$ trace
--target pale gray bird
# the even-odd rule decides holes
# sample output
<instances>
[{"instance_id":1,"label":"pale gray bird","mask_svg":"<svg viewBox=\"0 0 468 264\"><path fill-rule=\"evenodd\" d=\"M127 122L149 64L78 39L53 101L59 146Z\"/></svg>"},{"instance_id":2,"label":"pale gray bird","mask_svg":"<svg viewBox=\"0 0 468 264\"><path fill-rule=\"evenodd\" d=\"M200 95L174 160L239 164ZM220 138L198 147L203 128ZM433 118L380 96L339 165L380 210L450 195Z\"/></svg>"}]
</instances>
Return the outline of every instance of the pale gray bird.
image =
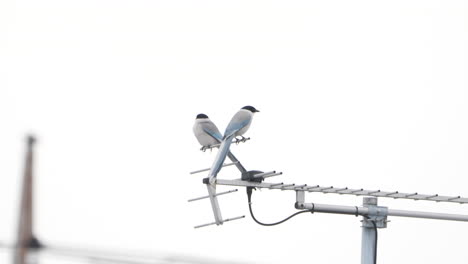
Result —
<instances>
[{"instance_id":1,"label":"pale gray bird","mask_svg":"<svg viewBox=\"0 0 468 264\"><path fill-rule=\"evenodd\" d=\"M252 121L253 117L253 116L256 112L260 111L251 106L246 106L242 108L233 116L233 117L227 127L224 134L223 140L229 137L234 138L232 137L240 136L243 138L245 137L241 136L248 130Z\"/></svg>"},{"instance_id":2,"label":"pale gray bird","mask_svg":"<svg viewBox=\"0 0 468 264\"><path fill-rule=\"evenodd\" d=\"M193 128L194 134L200 144L202 145L201 150L204 151L211 146L221 143L222 139L222 135L214 123L210 120L208 116L202 113L197 115Z\"/></svg>"},{"instance_id":3,"label":"pale gray bird","mask_svg":"<svg viewBox=\"0 0 468 264\"><path fill-rule=\"evenodd\" d=\"M232 141L236 136L240 136L244 139L243 135L249 128L251 124L254 114L260 111L251 106L244 106L235 114L228 125L226 129L218 152L212 167L209 173L209 180L212 184L216 176L220 170L223 164L230 147Z\"/></svg>"}]
</instances>

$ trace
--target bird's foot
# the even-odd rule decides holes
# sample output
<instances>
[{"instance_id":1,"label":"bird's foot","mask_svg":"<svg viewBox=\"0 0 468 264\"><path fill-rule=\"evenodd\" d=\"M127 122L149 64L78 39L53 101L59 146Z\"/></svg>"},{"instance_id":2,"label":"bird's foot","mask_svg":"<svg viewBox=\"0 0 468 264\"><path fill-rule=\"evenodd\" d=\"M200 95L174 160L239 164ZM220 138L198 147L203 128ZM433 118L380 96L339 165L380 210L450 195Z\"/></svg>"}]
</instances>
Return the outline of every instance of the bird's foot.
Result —
<instances>
[{"instance_id":1,"label":"bird's foot","mask_svg":"<svg viewBox=\"0 0 468 264\"><path fill-rule=\"evenodd\" d=\"M208 146L202 146L200 149L201 151L206 152L206 150L210 147Z\"/></svg>"},{"instance_id":2,"label":"bird's foot","mask_svg":"<svg viewBox=\"0 0 468 264\"><path fill-rule=\"evenodd\" d=\"M239 136L240 138L235 137L235 143L238 144L241 142L246 142L246 138L242 136Z\"/></svg>"}]
</instances>

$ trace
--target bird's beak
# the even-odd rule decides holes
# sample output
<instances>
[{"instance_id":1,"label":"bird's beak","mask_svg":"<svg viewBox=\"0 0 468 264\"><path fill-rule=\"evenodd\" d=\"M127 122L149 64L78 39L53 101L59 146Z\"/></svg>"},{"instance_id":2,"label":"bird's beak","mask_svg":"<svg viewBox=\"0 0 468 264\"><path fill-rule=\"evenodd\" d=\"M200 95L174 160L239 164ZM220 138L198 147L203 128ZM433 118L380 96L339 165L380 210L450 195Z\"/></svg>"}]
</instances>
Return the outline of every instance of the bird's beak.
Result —
<instances>
[{"instance_id":1,"label":"bird's beak","mask_svg":"<svg viewBox=\"0 0 468 264\"><path fill-rule=\"evenodd\" d=\"M255 112L260 112L260 111L256 109Z\"/></svg>"}]
</instances>

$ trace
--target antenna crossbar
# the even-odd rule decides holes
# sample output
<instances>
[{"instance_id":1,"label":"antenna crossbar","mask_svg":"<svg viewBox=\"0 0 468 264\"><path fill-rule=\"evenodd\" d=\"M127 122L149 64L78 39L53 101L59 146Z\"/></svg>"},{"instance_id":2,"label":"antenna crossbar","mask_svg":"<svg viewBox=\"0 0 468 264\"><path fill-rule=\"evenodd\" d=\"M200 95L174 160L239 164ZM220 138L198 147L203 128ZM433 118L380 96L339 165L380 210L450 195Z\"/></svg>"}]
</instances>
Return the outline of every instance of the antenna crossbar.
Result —
<instances>
[{"instance_id":1,"label":"antenna crossbar","mask_svg":"<svg viewBox=\"0 0 468 264\"><path fill-rule=\"evenodd\" d=\"M244 216L241 216L225 219L220 222L222 223L231 221L245 218L245 214ZM220 224L216 222L212 222L210 223L199 225L198 225L194 227L195 229L208 226L217 224L218 225Z\"/></svg>"},{"instance_id":2,"label":"antenna crossbar","mask_svg":"<svg viewBox=\"0 0 468 264\"><path fill-rule=\"evenodd\" d=\"M217 193L214 195L215 197L218 196L231 193L233 192L237 192L239 190L237 189L233 189L235 190L231 190L224 192ZM208 195L206 196L199 197L197 198L189 199L188 202L191 202L204 199L210 198L210 195Z\"/></svg>"},{"instance_id":3,"label":"antenna crossbar","mask_svg":"<svg viewBox=\"0 0 468 264\"><path fill-rule=\"evenodd\" d=\"M223 185L247 187L251 187L268 189L289 190L303 190L309 192L331 193L345 195L345 194L359 196L368 196L388 198L401 199L418 200L438 202L446 202L464 204L468 204L468 198L457 196L444 196L436 194L421 194L416 192L414 193L406 193L395 191L368 190L362 189L355 189L343 187L313 185L307 188L308 185L301 185L278 183L254 182L238 180L233 180L217 179L215 184Z\"/></svg>"},{"instance_id":4,"label":"antenna crossbar","mask_svg":"<svg viewBox=\"0 0 468 264\"><path fill-rule=\"evenodd\" d=\"M208 171L212 168L205 168L207 169L203 169L190 172L190 174L195 174L207 171ZM239 161L235 161L237 162L227 163L223 164L222 167L225 167L235 165L239 163Z\"/></svg>"}]
</instances>

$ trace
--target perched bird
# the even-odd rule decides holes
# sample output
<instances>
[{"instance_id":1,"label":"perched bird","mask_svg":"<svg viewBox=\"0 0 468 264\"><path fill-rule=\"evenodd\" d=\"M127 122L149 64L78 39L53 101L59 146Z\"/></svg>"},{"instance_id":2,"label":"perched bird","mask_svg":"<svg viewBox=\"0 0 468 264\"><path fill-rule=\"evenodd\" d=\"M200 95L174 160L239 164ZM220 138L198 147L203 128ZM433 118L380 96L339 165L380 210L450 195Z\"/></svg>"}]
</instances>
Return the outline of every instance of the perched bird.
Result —
<instances>
[{"instance_id":1,"label":"perched bird","mask_svg":"<svg viewBox=\"0 0 468 264\"><path fill-rule=\"evenodd\" d=\"M209 118L206 114L200 113L196 117L193 129L194 134L198 141L202 146L200 150L204 151L209 148L215 145L219 145L222 141L223 137L216 126ZM228 151L227 155L230 159L240 171L243 174L247 172L246 170L239 161L232 153L231 151Z\"/></svg>"},{"instance_id":2,"label":"perched bird","mask_svg":"<svg viewBox=\"0 0 468 264\"><path fill-rule=\"evenodd\" d=\"M211 168L209 174L209 182L212 183L220 170L229 151L230 146L232 141L236 136L240 136L244 139L243 135L249 128L251 124L254 114L260 111L251 106L244 106L235 114L228 125L226 129L218 152L212 167Z\"/></svg>"},{"instance_id":3,"label":"perched bird","mask_svg":"<svg viewBox=\"0 0 468 264\"><path fill-rule=\"evenodd\" d=\"M223 137L222 135L214 123L210 120L208 116L202 113L197 115L193 129L194 134L200 144L202 145L201 150L204 151L211 146L221 143Z\"/></svg>"},{"instance_id":4,"label":"perched bird","mask_svg":"<svg viewBox=\"0 0 468 264\"><path fill-rule=\"evenodd\" d=\"M239 110L233 117L227 127L224 134L223 140L229 137L234 138L232 137L241 136L243 140L244 138L242 135L249 129L254 114L260 111L251 106L245 106Z\"/></svg>"}]
</instances>

